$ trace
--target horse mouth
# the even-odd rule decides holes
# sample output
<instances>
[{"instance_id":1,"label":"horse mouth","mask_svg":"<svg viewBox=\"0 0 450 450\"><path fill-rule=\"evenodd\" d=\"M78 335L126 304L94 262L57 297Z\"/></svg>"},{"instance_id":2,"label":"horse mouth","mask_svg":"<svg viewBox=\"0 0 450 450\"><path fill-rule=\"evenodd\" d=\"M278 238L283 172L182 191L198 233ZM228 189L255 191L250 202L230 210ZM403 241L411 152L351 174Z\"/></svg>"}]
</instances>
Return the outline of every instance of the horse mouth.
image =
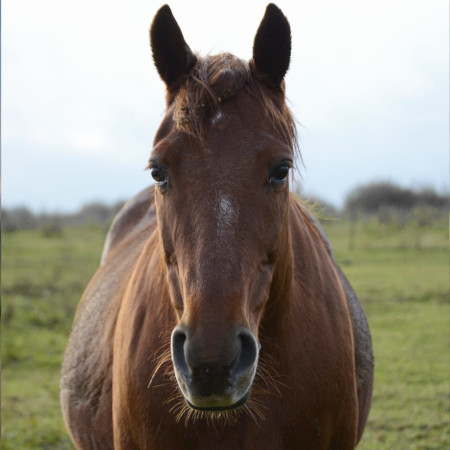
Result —
<instances>
[{"instance_id":1,"label":"horse mouth","mask_svg":"<svg viewBox=\"0 0 450 450\"><path fill-rule=\"evenodd\" d=\"M250 389L242 398L233 404L228 406L222 406L218 405L210 406L197 406L191 403L189 400L185 399L189 407L197 411L204 412L218 412L236 409L242 406L246 403L248 399L250 394Z\"/></svg>"}]
</instances>

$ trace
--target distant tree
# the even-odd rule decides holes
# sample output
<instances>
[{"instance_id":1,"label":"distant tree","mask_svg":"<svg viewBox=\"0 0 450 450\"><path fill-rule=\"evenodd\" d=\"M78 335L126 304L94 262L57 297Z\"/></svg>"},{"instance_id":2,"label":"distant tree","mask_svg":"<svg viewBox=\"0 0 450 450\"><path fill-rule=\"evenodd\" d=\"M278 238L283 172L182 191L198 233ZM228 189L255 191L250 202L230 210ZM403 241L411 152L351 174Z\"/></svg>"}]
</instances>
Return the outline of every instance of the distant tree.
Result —
<instances>
[{"instance_id":1,"label":"distant tree","mask_svg":"<svg viewBox=\"0 0 450 450\"><path fill-rule=\"evenodd\" d=\"M97 202L93 202L95 203L90 203L84 206L78 214L82 218L84 222L89 222L100 223L102 224L107 222L110 216L110 208L103 203Z\"/></svg>"},{"instance_id":2,"label":"distant tree","mask_svg":"<svg viewBox=\"0 0 450 450\"><path fill-rule=\"evenodd\" d=\"M45 236L49 237L53 237L57 235L61 232L63 227L71 227L83 225L88 223L102 225L108 225L125 203L121 201L109 206L100 202L91 203L83 206L79 212L72 214L60 214L56 213L50 214L46 213L40 214L34 214L28 209L23 207L11 209L2 209L2 228L5 232L26 229L42 229Z\"/></svg>"},{"instance_id":3,"label":"distant tree","mask_svg":"<svg viewBox=\"0 0 450 450\"><path fill-rule=\"evenodd\" d=\"M356 188L350 192L346 199L344 208L346 212L358 211L367 213L374 214L384 209L391 208L406 210L411 209L417 202L414 192L408 189L403 188L389 182L379 182L361 186Z\"/></svg>"},{"instance_id":4,"label":"distant tree","mask_svg":"<svg viewBox=\"0 0 450 450\"><path fill-rule=\"evenodd\" d=\"M410 223L419 229L438 221L448 214L449 200L447 195L441 195L430 189L415 190L404 188L390 182L377 182L357 187L350 192L346 199L344 209L350 220L349 248L355 247L357 224L361 216L370 220L375 216L379 223L400 228ZM415 241L420 242L419 233Z\"/></svg>"},{"instance_id":5,"label":"distant tree","mask_svg":"<svg viewBox=\"0 0 450 450\"><path fill-rule=\"evenodd\" d=\"M32 212L28 209L24 207L19 207L9 210L2 209L2 229L5 231L14 231L22 229L31 229L36 228L38 222L37 219Z\"/></svg>"},{"instance_id":6,"label":"distant tree","mask_svg":"<svg viewBox=\"0 0 450 450\"><path fill-rule=\"evenodd\" d=\"M426 188L421 190L416 193L416 201L419 206L424 206L431 207L444 210L448 209L449 205L449 197L446 195L441 195L437 193L431 188Z\"/></svg>"},{"instance_id":7,"label":"distant tree","mask_svg":"<svg viewBox=\"0 0 450 450\"><path fill-rule=\"evenodd\" d=\"M390 182L379 182L360 186L352 190L348 195L345 202L345 211L348 212L356 210L371 214L375 214L383 210L392 209L409 211L418 207L429 207L444 210L448 209L449 203L448 196L438 194L434 190L429 188L416 191L398 186Z\"/></svg>"},{"instance_id":8,"label":"distant tree","mask_svg":"<svg viewBox=\"0 0 450 450\"><path fill-rule=\"evenodd\" d=\"M42 233L44 237L48 238L61 237L63 233L61 225L55 222L53 223L49 223L45 224L42 228Z\"/></svg>"}]
</instances>

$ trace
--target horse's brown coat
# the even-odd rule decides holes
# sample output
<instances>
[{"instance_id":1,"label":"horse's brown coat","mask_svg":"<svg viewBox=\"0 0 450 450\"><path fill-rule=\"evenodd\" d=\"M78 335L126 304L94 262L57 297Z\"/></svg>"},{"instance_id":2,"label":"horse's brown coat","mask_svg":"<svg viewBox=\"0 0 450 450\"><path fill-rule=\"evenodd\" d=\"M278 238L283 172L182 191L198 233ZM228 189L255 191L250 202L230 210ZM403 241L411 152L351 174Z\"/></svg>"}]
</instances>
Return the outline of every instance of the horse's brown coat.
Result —
<instances>
[{"instance_id":1,"label":"horse's brown coat","mask_svg":"<svg viewBox=\"0 0 450 450\"><path fill-rule=\"evenodd\" d=\"M274 5L269 6L255 41L254 59L249 65L230 55L200 59L188 49L168 7L161 8L152 27L152 44L157 67L168 88L166 115L157 134L150 167L168 170L168 184L145 190L127 204L115 220L108 235L100 267L80 302L64 359L61 384L61 400L66 425L76 446L85 449L212 449L304 449L354 448L361 436L370 406L373 375L373 359L367 323L354 293L334 262L328 241L312 216L289 195L287 181L270 178L282 161L293 160L295 143L294 124L284 101L284 77L291 48L283 50L282 59L262 53L261 44L274 39L272 25L282 37L280 46L290 35L286 19ZM227 411L194 413L186 404L184 396L197 407L232 407L228 395L248 388L252 367L257 370L246 405ZM177 351L174 337L170 346L170 333L186 340ZM169 29L175 38L167 44L160 34ZM237 384L228 371L243 376ZM218 373L219 381L208 375L210 370ZM254 342L261 343L261 350L252 347ZM190 376L182 375L186 363ZM175 66L169 62L178 53Z\"/></svg>"}]
</instances>

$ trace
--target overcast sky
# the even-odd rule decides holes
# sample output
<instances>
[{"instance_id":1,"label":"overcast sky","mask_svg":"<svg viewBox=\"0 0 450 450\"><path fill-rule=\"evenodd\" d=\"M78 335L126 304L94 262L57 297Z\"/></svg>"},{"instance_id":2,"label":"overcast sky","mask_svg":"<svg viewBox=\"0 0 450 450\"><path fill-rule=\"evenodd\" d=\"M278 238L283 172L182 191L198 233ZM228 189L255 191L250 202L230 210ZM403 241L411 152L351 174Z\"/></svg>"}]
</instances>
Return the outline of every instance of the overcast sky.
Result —
<instances>
[{"instance_id":1,"label":"overcast sky","mask_svg":"<svg viewBox=\"0 0 450 450\"><path fill-rule=\"evenodd\" d=\"M112 0L2 0L2 137L2 200L5 207L24 205L36 211L74 211L87 202L97 200L109 202L129 198L150 183L150 174L143 171L150 153L154 134L162 118L164 107L164 87L153 66L149 45L148 29L155 13L163 3L147 0L116 1ZM349 190L358 185L376 180L391 180L407 187L432 187L444 192L449 187L449 5L447 0L340 0L284 0L276 2L291 22L293 43L291 67L286 78L289 103L298 122L304 165L300 170L303 190L340 206ZM190 47L201 54L229 51L245 59L250 59L254 35L263 16L267 1L220 1L175 0L169 3Z\"/></svg>"}]
</instances>

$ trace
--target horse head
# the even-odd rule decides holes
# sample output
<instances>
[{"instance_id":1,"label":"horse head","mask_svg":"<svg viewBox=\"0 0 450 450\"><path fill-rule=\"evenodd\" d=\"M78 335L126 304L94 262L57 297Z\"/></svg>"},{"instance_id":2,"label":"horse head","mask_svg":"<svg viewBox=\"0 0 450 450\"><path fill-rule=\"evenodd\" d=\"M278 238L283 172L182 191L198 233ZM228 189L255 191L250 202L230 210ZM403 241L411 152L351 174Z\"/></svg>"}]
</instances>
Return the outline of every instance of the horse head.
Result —
<instances>
[{"instance_id":1,"label":"horse head","mask_svg":"<svg viewBox=\"0 0 450 450\"><path fill-rule=\"evenodd\" d=\"M295 125L284 99L284 77L289 65L291 44L289 23L280 10L270 3L255 37L252 60L248 63L228 54L200 58L190 50L168 6L162 6L151 25L151 43L155 65L167 88L167 107L165 116L155 138L149 166L156 185L155 200L162 258L171 300L178 322L171 335L171 351L174 370L180 390L191 408L203 411L218 411L236 408L247 401L258 366L260 325L266 310L287 293L275 287L291 276L288 217L289 193L289 172L294 163Z\"/></svg>"}]
</instances>

